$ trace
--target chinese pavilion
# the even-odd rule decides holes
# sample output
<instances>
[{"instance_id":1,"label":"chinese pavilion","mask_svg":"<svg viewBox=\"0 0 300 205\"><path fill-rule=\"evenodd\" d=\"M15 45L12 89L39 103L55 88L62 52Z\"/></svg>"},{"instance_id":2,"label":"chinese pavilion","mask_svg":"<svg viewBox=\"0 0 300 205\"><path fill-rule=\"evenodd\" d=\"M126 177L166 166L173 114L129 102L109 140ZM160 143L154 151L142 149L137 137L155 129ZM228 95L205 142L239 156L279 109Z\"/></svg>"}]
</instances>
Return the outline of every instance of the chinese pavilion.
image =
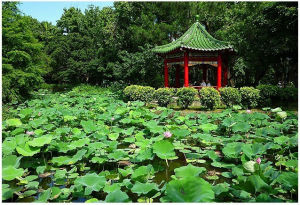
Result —
<instances>
[{"instance_id":1,"label":"chinese pavilion","mask_svg":"<svg viewBox=\"0 0 300 205\"><path fill-rule=\"evenodd\" d=\"M160 46L155 47L153 51L164 58L164 81L165 87L169 87L169 81L168 68L172 66L176 67L175 82L176 87L180 87L180 71L183 67L184 71L184 87L190 87L189 78L189 66L199 65L199 67L203 69L203 73L202 78L205 82L207 79L207 72L208 64L210 68L217 68L216 82L217 82L215 87L218 91L220 87L223 87L227 85L228 77L228 55L234 53L233 47L226 42L218 40L212 37L206 30L204 26L200 24L197 20L181 37L174 41L168 44ZM197 86L191 86L200 89L202 87L199 85Z\"/></svg>"}]
</instances>

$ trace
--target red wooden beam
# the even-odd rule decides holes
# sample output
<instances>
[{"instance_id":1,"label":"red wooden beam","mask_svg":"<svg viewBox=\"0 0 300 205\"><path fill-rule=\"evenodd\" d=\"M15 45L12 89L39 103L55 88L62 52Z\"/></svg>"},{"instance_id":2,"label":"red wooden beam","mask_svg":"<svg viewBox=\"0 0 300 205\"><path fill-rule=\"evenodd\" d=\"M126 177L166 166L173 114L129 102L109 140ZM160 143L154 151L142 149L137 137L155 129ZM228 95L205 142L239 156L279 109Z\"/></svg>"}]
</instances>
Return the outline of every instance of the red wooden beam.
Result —
<instances>
[{"instance_id":1,"label":"red wooden beam","mask_svg":"<svg viewBox=\"0 0 300 205\"><path fill-rule=\"evenodd\" d=\"M184 87L188 87L189 85L189 76L188 61L189 61L188 56L188 52L185 52L184 55Z\"/></svg>"},{"instance_id":2,"label":"red wooden beam","mask_svg":"<svg viewBox=\"0 0 300 205\"><path fill-rule=\"evenodd\" d=\"M217 61L217 57L189 57L189 61Z\"/></svg>"},{"instance_id":3,"label":"red wooden beam","mask_svg":"<svg viewBox=\"0 0 300 205\"><path fill-rule=\"evenodd\" d=\"M167 61L165 58L164 63L164 81L165 87L168 87L169 81L168 72L168 68Z\"/></svg>"},{"instance_id":4,"label":"red wooden beam","mask_svg":"<svg viewBox=\"0 0 300 205\"><path fill-rule=\"evenodd\" d=\"M222 59L220 53L218 56L218 60L217 75L217 89L218 91L221 86L221 80L222 66Z\"/></svg>"},{"instance_id":5,"label":"red wooden beam","mask_svg":"<svg viewBox=\"0 0 300 205\"><path fill-rule=\"evenodd\" d=\"M218 59L219 58L213 57L189 57L189 61L217 61ZM166 59L167 61L167 63L171 63L176 62L184 61L184 58L174 58L170 59Z\"/></svg>"}]
</instances>

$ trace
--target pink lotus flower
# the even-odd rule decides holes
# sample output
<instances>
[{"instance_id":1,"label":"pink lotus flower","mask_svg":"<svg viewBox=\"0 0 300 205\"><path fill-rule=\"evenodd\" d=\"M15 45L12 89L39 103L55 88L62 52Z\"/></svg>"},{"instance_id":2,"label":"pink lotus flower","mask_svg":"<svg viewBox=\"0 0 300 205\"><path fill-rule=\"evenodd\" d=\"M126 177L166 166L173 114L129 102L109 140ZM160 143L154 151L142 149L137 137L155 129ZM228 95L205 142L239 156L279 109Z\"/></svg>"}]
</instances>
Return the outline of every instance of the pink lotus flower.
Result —
<instances>
[{"instance_id":1,"label":"pink lotus flower","mask_svg":"<svg viewBox=\"0 0 300 205\"><path fill-rule=\"evenodd\" d=\"M26 134L29 135L34 135L34 132L32 131L26 131Z\"/></svg>"},{"instance_id":2,"label":"pink lotus flower","mask_svg":"<svg viewBox=\"0 0 300 205\"><path fill-rule=\"evenodd\" d=\"M113 117L110 119L113 121L116 119Z\"/></svg>"},{"instance_id":3,"label":"pink lotus flower","mask_svg":"<svg viewBox=\"0 0 300 205\"><path fill-rule=\"evenodd\" d=\"M169 131L165 131L167 132L164 132L164 137L166 138L170 138L172 135L173 134Z\"/></svg>"},{"instance_id":4,"label":"pink lotus flower","mask_svg":"<svg viewBox=\"0 0 300 205\"><path fill-rule=\"evenodd\" d=\"M261 163L261 158L259 158L261 157L257 158L256 162L259 164Z\"/></svg>"},{"instance_id":5,"label":"pink lotus flower","mask_svg":"<svg viewBox=\"0 0 300 205\"><path fill-rule=\"evenodd\" d=\"M246 110L246 111L249 115L251 112L251 110Z\"/></svg>"},{"instance_id":6,"label":"pink lotus flower","mask_svg":"<svg viewBox=\"0 0 300 205\"><path fill-rule=\"evenodd\" d=\"M38 116L41 116L41 112L40 113L39 111Z\"/></svg>"}]
</instances>

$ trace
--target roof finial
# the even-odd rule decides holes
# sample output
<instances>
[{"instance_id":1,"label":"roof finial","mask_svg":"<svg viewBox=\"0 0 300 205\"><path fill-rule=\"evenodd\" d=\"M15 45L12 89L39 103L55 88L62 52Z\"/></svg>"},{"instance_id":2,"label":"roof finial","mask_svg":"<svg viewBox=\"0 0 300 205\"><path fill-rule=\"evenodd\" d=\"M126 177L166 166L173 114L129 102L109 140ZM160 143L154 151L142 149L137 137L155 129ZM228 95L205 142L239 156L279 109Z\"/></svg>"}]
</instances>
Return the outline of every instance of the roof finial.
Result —
<instances>
[{"instance_id":1,"label":"roof finial","mask_svg":"<svg viewBox=\"0 0 300 205\"><path fill-rule=\"evenodd\" d=\"M196 15L196 22L199 22L199 15Z\"/></svg>"}]
</instances>

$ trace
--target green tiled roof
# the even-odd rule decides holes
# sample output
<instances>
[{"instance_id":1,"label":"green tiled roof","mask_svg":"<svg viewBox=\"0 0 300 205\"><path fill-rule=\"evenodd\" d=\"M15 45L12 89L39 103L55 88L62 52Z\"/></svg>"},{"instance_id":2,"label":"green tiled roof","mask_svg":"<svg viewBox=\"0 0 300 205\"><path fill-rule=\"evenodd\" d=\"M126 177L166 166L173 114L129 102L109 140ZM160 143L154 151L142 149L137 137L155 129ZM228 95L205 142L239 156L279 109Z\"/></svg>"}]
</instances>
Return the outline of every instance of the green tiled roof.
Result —
<instances>
[{"instance_id":1,"label":"green tiled roof","mask_svg":"<svg viewBox=\"0 0 300 205\"><path fill-rule=\"evenodd\" d=\"M184 48L203 51L218 51L228 49L233 49L233 47L227 43L228 42L218 40L214 38L206 31L204 26L202 25L197 21L197 22L192 25L181 37L174 41L168 44L156 47L152 50L156 53L167 53L174 50L178 48Z\"/></svg>"}]
</instances>

